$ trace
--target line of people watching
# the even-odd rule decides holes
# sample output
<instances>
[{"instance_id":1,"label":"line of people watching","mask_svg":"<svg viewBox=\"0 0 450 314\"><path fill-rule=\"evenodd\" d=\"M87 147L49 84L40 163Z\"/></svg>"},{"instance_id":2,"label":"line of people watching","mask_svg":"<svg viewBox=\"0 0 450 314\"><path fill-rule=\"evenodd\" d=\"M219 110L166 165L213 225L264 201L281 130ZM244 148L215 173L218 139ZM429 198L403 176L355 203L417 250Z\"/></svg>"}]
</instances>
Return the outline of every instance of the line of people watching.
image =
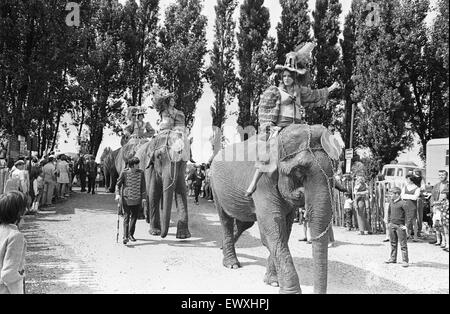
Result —
<instances>
[{"instance_id":1,"label":"line of people watching","mask_svg":"<svg viewBox=\"0 0 450 314\"><path fill-rule=\"evenodd\" d=\"M205 199L209 202L213 202L213 197L211 185L211 176L210 165L206 164L201 165L197 165L189 171L187 169L186 180L186 185L189 192L189 196L195 198L195 204L198 205L200 196Z\"/></svg>"},{"instance_id":2,"label":"line of people watching","mask_svg":"<svg viewBox=\"0 0 450 314\"><path fill-rule=\"evenodd\" d=\"M94 194L99 177L100 170L92 155L87 158L81 157L76 160L64 154L57 155L49 154L39 160L37 156L30 158L20 158L14 162L13 166L9 169L4 162L0 170L0 194L6 194L12 191L19 191L25 194L28 200L27 210L27 214L37 213L39 209L50 208L57 202L66 200L70 196L74 182L80 184L82 191ZM86 191L86 180L88 189Z\"/></svg>"}]
</instances>

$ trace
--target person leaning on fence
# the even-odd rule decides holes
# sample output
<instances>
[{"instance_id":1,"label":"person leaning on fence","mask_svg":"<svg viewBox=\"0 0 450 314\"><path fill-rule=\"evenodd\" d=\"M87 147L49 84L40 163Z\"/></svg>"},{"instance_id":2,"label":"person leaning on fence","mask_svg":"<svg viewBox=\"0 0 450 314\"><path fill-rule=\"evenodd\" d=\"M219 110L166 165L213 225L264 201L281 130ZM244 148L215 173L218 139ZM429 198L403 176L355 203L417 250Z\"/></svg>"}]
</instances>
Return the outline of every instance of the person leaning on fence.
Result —
<instances>
[{"instance_id":1,"label":"person leaning on fence","mask_svg":"<svg viewBox=\"0 0 450 314\"><path fill-rule=\"evenodd\" d=\"M24 235L20 232L18 227L26 208L26 198L24 194L18 191L14 191L7 194L0 195L0 294L24 294L24 283L25 273L24 269L26 248L26 241Z\"/></svg>"},{"instance_id":2,"label":"person leaning on fence","mask_svg":"<svg viewBox=\"0 0 450 314\"><path fill-rule=\"evenodd\" d=\"M404 201L401 198L401 194L402 192L400 188L396 187L391 190L392 199L389 205L388 214L388 222L390 230L390 236L391 250L390 259L384 263L393 264L397 263L398 242L400 242L403 263L402 264L403 267L409 267L409 260L407 242L407 231L406 222L407 208Z\"/></svg>"},{"instance_id":3,"label":"person leaning on fence","mask_svg":"<svg viewBox=\"0 0 450 314\"><path fill-rule=\"evenodd\" d=\"M358 226L360 235L365 235L365 230L369 234L371 234L369 223L367 218L366 207L366 201L368 197L368 188L364 178L362 175L357 175L356 182L354 190L357 213Z\"/></svg>"},{"instance_id":4,"label":"person leaning on fence","mask_svg":"<svg viewBox=\"0 0 450 314\"><path fill-rule=\"evenodd\" d=\"M123 244L127 245L129 241L136 242L134 235L138 217L141 210L145 209L147 196L144 171L139 168L140 161L137 157L133 157L128 162L128 167L121 173L116 186L116 201L122 201L124 216Z\"/></svg>"}]
</instances>

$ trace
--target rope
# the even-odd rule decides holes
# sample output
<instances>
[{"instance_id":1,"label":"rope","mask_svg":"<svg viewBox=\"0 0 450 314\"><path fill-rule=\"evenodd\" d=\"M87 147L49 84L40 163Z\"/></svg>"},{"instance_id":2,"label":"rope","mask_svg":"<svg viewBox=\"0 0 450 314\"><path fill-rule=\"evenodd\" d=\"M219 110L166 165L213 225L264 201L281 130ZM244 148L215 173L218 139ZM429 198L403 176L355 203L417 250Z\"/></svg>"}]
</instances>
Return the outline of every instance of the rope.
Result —
<instances>
[{"instance_id":1,"label":"rope","mask_svg":"<svg viewBox=\"0 0 450 314\"><path fill-rule=\"evenodd\" d=\"M333 162L327 153L327 157L332 167L333 175L330 179L321 165L311 146L311 142L312 134L311 128L309 125L308 132L308 138L307 147L308 148L304 149L309 151L313 157L314 160L325 177L327 182L329 195L330 199L332 213L331 214L331 219L325 230L318 236L310 240L313 241L317 241L327 234L331 227L333 222L335 209L334 197L333 193L333 189L335 185L335 174ZM311 218L312 209L311 205L307 210L306 216ZM331 186L331 180L334 183ZM322 149L314 149L317 150L324 150Z\"/></svg>"}]
</instances>

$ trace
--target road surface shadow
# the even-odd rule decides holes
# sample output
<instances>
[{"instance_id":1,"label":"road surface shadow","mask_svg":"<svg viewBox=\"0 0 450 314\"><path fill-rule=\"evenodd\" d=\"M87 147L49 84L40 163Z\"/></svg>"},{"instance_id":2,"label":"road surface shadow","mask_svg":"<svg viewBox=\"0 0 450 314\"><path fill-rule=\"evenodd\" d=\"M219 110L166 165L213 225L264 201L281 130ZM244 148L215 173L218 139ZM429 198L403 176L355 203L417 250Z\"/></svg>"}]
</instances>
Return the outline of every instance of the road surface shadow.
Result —
<instances>
[{"instance_id":1,"label":"road surface shadow","mask_svg":"<svg viewBox=\"0 0 450 314\"><path fill-rule=\"evenodd\" d=\"M385 246L383 243L377 244L358 243L356 243L348 242L336 240L334 243L334 247L345 246L349 245L352 246L361 246L372 247L376 247Z\"/></svg>"},{"instance_id":2,"label":"road surface shadow","mask_svg":"<svg viewBox=\"0 0 450 314\"><path fill-rule=\"evenodd\" d=\"M44 230L40 228L37 221L27 221L22 225L21 230L24 234L27 242L26 267L26 294L74 294L78 293L87 294L97 293L98 289L95 279L95 272L85 263L77 259L68 252L65 247L54 238L50 237Z\"/></svg>"},{"instance_id":3,"label":"road surface shadow","mask_svg":"<svg viewBox=\"0 0 450 314\"><path fill-rule=\"evenodd\" d=\"M410 267L426 268L445 269L449 270L449 265L447 264L437 263L433 262L421 261L419 262L415 262L410 264Z\"/></svg>"},{"instance_id":4,"label":"road surface shadow","mask_svg":"<svg viewBox=\"0 0 450 314\"><path fill-rule=\"evenodd\" d=\"M424 292L412 290L391 280L386 279L377 275L370 271L337 261L328 261L328 294L387 294L391 293L410 294L422 293ZM293 257L295 267L299 276L301 286L313 286L314 279L313 276L314 271L312 258L305 258ZM246 259L253 260L253 262L241 262L241 266L245 268L252 265L258 265L264 268L260 276L264 276L267 260L262 258L246 254L238 253L238 259ZM449 293L447 291L443 293Z\"/></svg>"}]
</instances>

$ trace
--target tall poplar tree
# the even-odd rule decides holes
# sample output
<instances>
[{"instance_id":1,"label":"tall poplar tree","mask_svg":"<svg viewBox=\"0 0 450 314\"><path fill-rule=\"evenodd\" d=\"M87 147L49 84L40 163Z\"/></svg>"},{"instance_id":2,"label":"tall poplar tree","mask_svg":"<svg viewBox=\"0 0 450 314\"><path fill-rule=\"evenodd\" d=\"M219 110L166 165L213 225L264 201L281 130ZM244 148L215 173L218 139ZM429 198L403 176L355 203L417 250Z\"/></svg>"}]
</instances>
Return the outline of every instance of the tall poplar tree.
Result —
<instances>
[{"instance_id":1,"label":"tall poplar tree","mask_svg":"<svg viewBox=\"0 0 450 314\"><path fill-rule=\"evenodd\" d=\"M262 69L257 63L256 58L257 54L261 52L264 43L267 38L270 27L269 12L267 8L263 6L264 0L244 0L244 2L240 7L239 32L237 35L239 48L238 51L238 57L240 68L240 81L239 110L238 125L244 129L249 126L257 127L257 109L258 103L255 103L255 82L258 78L255 74L255 68Z\"/></svg>"},{"instance_id":2,"label":"tall poplar tree","mask_svg":"<svg viewBox=\"0 0 450 314\"><path fill-rule=\"evenodd\" d=\"M191 128L194 122L194 113L196 108L196 104L201 97L203 92L204 64L204 57L207 53L206 42L206 29L207 19L202 13L202 5L200 0L177 0L175 4L170 5L165 12L165 17L164 26L160 33L160 41L162 46L159 52L159 68L158 83L162 86L170 91L175 93L176 108L184 112L186 119L186 127Z\"/></svg>"},{"instance_id":3,"label":"tall poplar tree","mask_svg":"<svg viewBox=\"0 0 450 314\"><path fill-rule=\"evenodd\" d=\"M308 8L308 0L279 0L282 8L281 20L277 27L278 42L277 47L277 60L278 64L284 64L286 54L292 51L302 43L311 41L310 30L311 25Z\"/></svg>"},{"instance_id":4,"label":"tall poplar tree","mask_svg":"<svg viewBox=\"0 0 450 314\"><path fill-rule=\"evenodd\" d=\"M446 30L439 24L444 21L441 11L434 23L430 33L425 20L429 11L429 0L413 0L409 1L401 0L397 12L395 22L395 39L398 46L399 62L404 76L408 79L406 96L409 106L409 120L412 129L420 138L422 157L425 161L427 142L434 138L447 138L449 134L448 75L448 60L440 55L440 47L445 41L445 37L441 34L447 32L447 48L448 46L448 15L445 19L447 26ZM441 2L441 7L446 4ZM448 1L446 5L448 12ZM447 70L445 65L447 61Z\"/></svg>"},{"instance_id":5,"label":"tall poplar tree","mask_svg":"<svg viewBox=\"0 0 450 314\"><path fill-rule=\"evenodd\" d=\"M313 52L313 69L312 73L314 82L313 87L318 88L325 88L330 86L339 79L338 66L340 58L340 53L338 45L338 40L340 32L340 23L339 21L342 10L339 0L317 0L315 9L312 14L314 19L313 24L314 35L317 45ZM339 104L339 100L330 98L326 108L320 108L308 109L306 111L308 122L314 124L322 124L328 127L333 121L333 109Z\"/></svg>"},{"instance_id":6,"label":"tall poplar tree","mask_svg":"<svg viewBox=\"0 0 450 314\"><path fill-rule=\"evenodd\" d=\"M364 6L359 8L357 16L357 54L355 72L355 84L354 99L358 104L358 109L356 113L356 120L355 139L358 146L370 149L372 156L369 171L374 177L384 164L388 164L397 158L399 153L411 145L411 134L406 129L408 101L406 98L408 87L400 66L398 55L398 46L395 40L396 35L395 22L395 17L398 13L395 8L400 6L399 0L383 0L377 2L380 6L380 12L381 20L379 25L370 26L367 22L368 13Z\"/></svg>"},{"instance_id":7,"label":"tall poplar tree","mask_svg":"<svg viewBox=\"0 0 450 314\"><path fill-rule=\"evenodd\" d=\"M340 40L340 44L342 51L342 60L340 68L340 81L343 83L344 95L343 95L345 103L344 116L342 128L342 134L346 147L350 147L351 129L351 124L353 105L355 104L352 98L352 94L354 89L354 84L352 78L356 63L356 17L355 15L358 11L358 7L360 4L360 0L352 0L351 9L345 18L345 21L343 33L343 39Z\"/></svg>"},{"instance_id":8,"label":"tall poplar tree","mask_svg":"<svg viewBox=\"0 0 450 314\"><path fill-rule=\"evenodd\" d=\"M125 64L124 73L131 96L131 106L142 105L144 93L153 82L153 76L149 75L156 61L156 47L158 27L157 28L158 18L158 10L159 0L141 0L139 7L135 0L128 0L123 9L123 21L121 33L122 39L124 43L124 51L123 60Z\"/></svg>"},{"instance_id":9,"label":"tall poplar tree","mask_svg":"<svg viewBox=\"0 0 450 314\"><path fill-rule=\"evenodd\" d=\"M211 106L212 124L214 133L212 139L213 149L214 153L220 148L223 141L223 126L227 118L226 112L236 93L237 83L234 61L236 54L235 32L236 24L233 18L234 13L237 6L237 0L218 0L215 9L216 14L215 31L215 38L211 55L211 65L208 69L206 75L208 80L215 95L215 103Z\"/></svg>"}]
</instances>

